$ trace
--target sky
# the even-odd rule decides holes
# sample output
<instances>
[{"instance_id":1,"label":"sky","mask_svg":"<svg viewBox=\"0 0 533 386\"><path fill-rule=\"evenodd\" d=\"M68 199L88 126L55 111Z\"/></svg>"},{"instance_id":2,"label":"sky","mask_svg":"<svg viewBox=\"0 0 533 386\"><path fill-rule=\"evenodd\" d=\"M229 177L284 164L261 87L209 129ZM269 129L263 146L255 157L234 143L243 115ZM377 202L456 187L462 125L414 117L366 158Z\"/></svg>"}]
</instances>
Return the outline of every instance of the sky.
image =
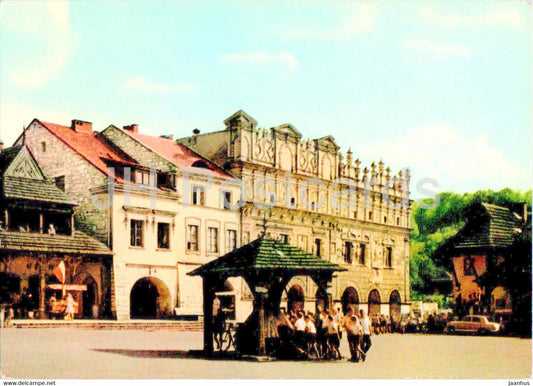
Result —
<instances>
[{"instance_id":1,"label":"sky","mask_svg":"<svg viewBox=\"0 0 533 386\"><path fill-rule=\"evenodd\" d=\"M8 1L0 2L0 137L8 147L34 118L69 126L73 118L92 122L98 132L113 124L120 127L136 122L142 134L188 136L195 127L205 132L225 129L223 121L241 108L266 128L291 122L307 139L333 135L344 154L350 148L366 167L381 160L395 172L409 166L411 173L411 198L431 197L439 191L472 192L479 189L530 188L532 177L531 137L532 77L531 6L526 0L504 1L248 1Z\"/></svg>"}]
</instances>

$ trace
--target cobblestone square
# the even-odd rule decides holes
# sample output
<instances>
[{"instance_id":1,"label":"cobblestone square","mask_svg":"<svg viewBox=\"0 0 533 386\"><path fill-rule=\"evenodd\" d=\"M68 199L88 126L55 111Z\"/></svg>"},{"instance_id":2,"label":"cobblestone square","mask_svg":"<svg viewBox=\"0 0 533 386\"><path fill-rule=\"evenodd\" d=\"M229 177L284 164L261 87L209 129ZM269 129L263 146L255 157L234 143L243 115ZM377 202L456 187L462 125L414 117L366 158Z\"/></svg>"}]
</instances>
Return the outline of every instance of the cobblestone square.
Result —
<instances>
[{"instance_id":1,"label":"cobblestone square","mask_svg":"<svg viewBox=\"0 0 533 386\"><path fill-rule=\"evenodd\" d=\"M189 349L202 349L202 332L148 331L130 330L124 331L71 329L67 328L43 329L11 329L1 330L1 374L5 378L60 379L118 379L249 378L279 378L410 379L422 378L439 379L522 379L531 377L532 350L531 339L494 337L405 334L375 335L367 360L363 363L351 363L345 360L335 362L291 361L252 362L246 361L193 359L184 357ZM344 338L341 348L343 355L347 356L347 344Z\"/></svg>"}]
</instances>

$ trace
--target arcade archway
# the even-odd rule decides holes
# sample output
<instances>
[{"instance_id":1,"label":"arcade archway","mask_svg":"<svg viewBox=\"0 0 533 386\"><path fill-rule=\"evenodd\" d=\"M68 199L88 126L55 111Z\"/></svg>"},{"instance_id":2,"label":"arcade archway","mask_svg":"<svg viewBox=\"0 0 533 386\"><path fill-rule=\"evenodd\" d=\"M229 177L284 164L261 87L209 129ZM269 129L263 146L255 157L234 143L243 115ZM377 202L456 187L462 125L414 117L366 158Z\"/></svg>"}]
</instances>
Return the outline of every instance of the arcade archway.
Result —
<instances>
[{"instance_id":1,"label":"arcade archway","mask_svg":"<svg viewBox=\"0 0 533 386\"><path fill-rule=\"evenodd\" d=\"M81 284L86 285L87 289L83 291L76 296L79 302L78 311L78 317L83 318L92 318L93 316L93 306L98 306L98 286L96 281L90 274L86 273L82 273L78 275L74 281L75 284ZM99 315L94 315L96 317Z\"/></svg>"},{"instance_id":2,"label":"arcade archway","mask_svg":"<svg viewBox=\"0 0 533 386\"><path fill-rule=\"evenodd\" d=\"M304 292L301 286L294 284L289 290L287 294L287 305L288 311L298 311L304 309L305 299Z\"/></svg>"},{"instance_id":3,"label":"arcade archway","mask_svg":"<svg viewBox=\"0 0 533 386\"><path fill-rule=\"evenodd\" d=\"M157 319L166 317L171 315L171 299L170 292L164 282L157 278L153 277L145 277L140 279L134 284L130 293L130 317L133 319Z\"/></svg>"},{"instance_id":4,"label":"arcade archway","mask_svg":"<svg viewBox=\"0 0 533 386\"><path fill-rule=\"evenodd\" d=\"M371 316L379 316L380 314L380 310L381 300L379 292L375 289L369 293L368 302L368 315Z\"/></svg>"},{"instance_id":5,"label":"arcade archway","mask_svg":"<svg viewBox=\"0 0 533 386\"><path fill-rule=\"evenodd\" d=\"M400 295L398 291L395 290L391 292L389 300L389 309L390 317L396 319L394 320L399 320L399 319L401 315L401 299Z\"/></svg>"},{"instance_id":6,"label":"arcade archway","mask_svg":"<svg viewBox=\"0 0 533 386\"><path fill-rule=\"evenodd\" d=\"M358 293L356 289L352 287L347 287L343 294L341 299L343 311L344 314L347 314L350 308L357 312L359 311L359 304L360 302Z\"/></svg>"}]
</instances>

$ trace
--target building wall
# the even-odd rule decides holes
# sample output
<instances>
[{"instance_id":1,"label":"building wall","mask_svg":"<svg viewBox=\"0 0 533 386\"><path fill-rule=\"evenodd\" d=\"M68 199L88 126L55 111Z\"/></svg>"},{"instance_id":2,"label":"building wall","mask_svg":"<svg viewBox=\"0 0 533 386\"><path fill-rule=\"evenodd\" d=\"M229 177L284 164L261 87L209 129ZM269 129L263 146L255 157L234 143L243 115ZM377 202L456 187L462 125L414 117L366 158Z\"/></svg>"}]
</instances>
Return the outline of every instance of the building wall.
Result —
<instances>
[{"instance_id":1,"label":"building wall","mask_svg":"<svg viewBox=\"0 0 533 386\"><path fill-rule=\"evenodd\" d=\"M128 135L121 130L113 126L110 126L102 132L102 135L117 146L135 160L142 165L155 168L164 172L173 171L177 168L170 162L161 157L138 142L134 140Z\"/></svg>"},{"instance_id":2,"label":"building wall","mask_svg":"<svg viewBox=\"0 0 533 386\"><path fill-rule=\"evenodd\" d=\"M83 259L79 257L59 254L55 254L42 259L31 253L22 251L16 254L1 252L5 263L0 266L0 272L16 275L20 280L20 286L18 294L21 295L25 289L30 289L30 277L39 277L41 271L45 279L52 274L53 269L62 261L65 262L66 270L66 278L65 282L69 284L83 284L84 279L90 276L96 284L96 296L95 301L98 307L100 317L105 309L105 284L103 283L104 267L100 258ZM78 318L82 317L82 296L81 292L72 292L74 298L79 304L78 312L75 316ZM38 312L40 303L38 298L34 298L34 310ZM46 295L45 301L49 301L49 295Z\"/></svg>"},{"instance_id":3,"label":"building wall","mask_svg":"<svg viewBox=\"0 0 533 386\"><path fill-rule=\"evenodd\" d=\"M231 192L233 204L240 198L240 186L220 178L210 178L201 174L205 169L197 171L189 170L185 173L156 153L141 144L122 131L114 127L108 127L103 133L105 137L132 157L145 166L175 172L178 196L168 202L164 199L157 198L157 208L176 212L172 219L173 236L171 242L171 250L167 252L156 251L152 248L156 239L151 243L152 247L148 247L149 243L148 236L145 251L129 251L129 231L125 232L121 229L119 219L124 217L122 205L116 203L114 211L115 224L122 234L114 239L122 245L115 245L115 251L121 248L120 255L126 257L122 263L117 260L115 277L120 278L121 267L127 267L123 287L116 289L121 292L120 303L124 305L120 314L125 318L129 305L129 294L136 281L144 274L157 270L160 279L165 282L172 295L171 304L177 314L199 314L203 312L202 285L202 278L187 276L189 272L229 251L226 242L226 232L230 230L237 232L236 241L238 248L240 237L240 214L238 210L225 209L221 191ZM198 250L194 251L187 250L187 230L189 225L198 226ZM208 252L208 228L218 228L218 251ZM204 205L193 205L192 196L194 187L204 187ZM137 199L137 204L130 205L145 208L150 207L151 203L148 199ZM240 278L234 287L237 292L241 290ZM237 306L238 314L242 313L243 307ZM139 220L143 215L137 215Z\"/></svg>"},{"instance_id":4,"label":"building wall","mask_svg":"<svg viewBox=\"0 0 533 386\"><path fill-rule=\"evenodd\" d=\"M24 141L41 167L47 178L54 178L65 175L65 193L74 200L77 205L74 209L76 226L83 232L95 237L106 245L110 246L110 229L109 212L106 204L95 199L95 198L89 189L107 184L108 180L107 175L98 170L87 161L39 123L35 121L26 129Z\"/></svg>"},{"instance_id":5,"label":"building wall","mask_svg":"<svg viewBox=\"0 0 533 386\"><path fill-rule=\"evenodd\" d=\"M482 254L474 255L467 254L469 255L461 255L456 257L452 257L452 261L457 281L454 286L453 295L455 299L460 293L461 298L468 301L470 295L478 294L482 292L480 286L475 281L476 277L474 273L470 274L464 274L470 272L465 272L465 259L472 259L476 271L479 276L486 272L487 268L487 256Z\"/></svg>"},{"instance_id":6,"label":"building wall","mask_svg":"<svg viewBox=\"0 0 533 386\"><path fill-rule=\"evenodd\" d=\"M243 180L243 193L246 203L242 209L242 245L256 238L265 230L274 238L288 237L289 243L316 254L315 238L321 240L321 257L344 266L349 271L336 274L333 281L333 301L339 301L347 287L353 287L357 290L361 304L366 304L370 291L377 290L381 298L381 312L388 311L389 298L392 291L398 291L404 306L410 301L409 284L409 264L410 210L408 196L409 174L401 171L394 175L382 162L362 168L358 160L354 160L351 152L347 152L345 163L334 140L330 137L303 141L299 132L288 123L268 130L256 128L253 120L244 113L226 121L226 136L206 134L180 140L202 154L211 155L225 152L228 156L224 159L216 158L217 163ZM352 242L357 252L359 244L366 244L366 260L364 265L358 263L356 251L350 264L344 261L344 246L347 241ZM386 250L392 247L392 267L385 266ZM308 287L305 295L312 300L312 288Z\"/></svg>"}]
</instances>

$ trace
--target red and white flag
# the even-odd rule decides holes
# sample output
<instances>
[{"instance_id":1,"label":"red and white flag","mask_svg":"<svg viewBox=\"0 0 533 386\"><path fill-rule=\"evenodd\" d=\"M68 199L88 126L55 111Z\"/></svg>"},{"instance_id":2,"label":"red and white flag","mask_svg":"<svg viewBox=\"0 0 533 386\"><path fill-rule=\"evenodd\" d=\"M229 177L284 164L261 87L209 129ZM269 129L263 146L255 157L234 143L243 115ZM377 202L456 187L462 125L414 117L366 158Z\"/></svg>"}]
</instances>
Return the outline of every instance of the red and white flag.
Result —
<instances>
[{"instance_id":1,"label":"red and white flag","mask_svg":"<svg viewBox=\"0 0 533 386\"><path fill-rule=\"evenodd\" d=\"M54 269L52 272L53 275L62 283L66 282L65 281L66 275L66 271L64 261L61 261Z\"/></svg>"}]
</instances>

